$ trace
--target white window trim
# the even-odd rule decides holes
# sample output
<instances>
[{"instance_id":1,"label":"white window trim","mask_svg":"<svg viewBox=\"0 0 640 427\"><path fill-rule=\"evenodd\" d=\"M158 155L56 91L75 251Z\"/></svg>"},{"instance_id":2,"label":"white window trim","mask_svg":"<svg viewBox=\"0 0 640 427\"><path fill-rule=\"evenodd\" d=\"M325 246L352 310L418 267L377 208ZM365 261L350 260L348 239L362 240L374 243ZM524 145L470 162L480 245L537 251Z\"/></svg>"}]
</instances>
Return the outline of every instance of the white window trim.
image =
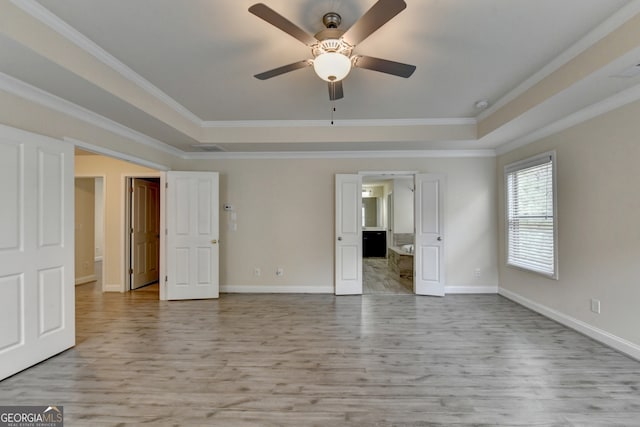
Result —
<instances>
[{"instance_id":1,"label":"white window trim","mask_svg":"<svg viewBox=\"0 0 640 427\"><path fill-rule=\"evenodd\" d=\"M559 280L558 257L558 214L557 191L557 163L555 150L542 153L504 166L503 178L504 184L504 209L505 263L507 267L538 274L551 279ZM554 274L549 274L517 265L510 264L508 260L509 258L509 211L508 204L509 200L507 179L509 173L522 169L535 166L546 162L551 157L552 169L553 212L553 251L554 255L553 264Z\"/></svg>"}]
</instances>

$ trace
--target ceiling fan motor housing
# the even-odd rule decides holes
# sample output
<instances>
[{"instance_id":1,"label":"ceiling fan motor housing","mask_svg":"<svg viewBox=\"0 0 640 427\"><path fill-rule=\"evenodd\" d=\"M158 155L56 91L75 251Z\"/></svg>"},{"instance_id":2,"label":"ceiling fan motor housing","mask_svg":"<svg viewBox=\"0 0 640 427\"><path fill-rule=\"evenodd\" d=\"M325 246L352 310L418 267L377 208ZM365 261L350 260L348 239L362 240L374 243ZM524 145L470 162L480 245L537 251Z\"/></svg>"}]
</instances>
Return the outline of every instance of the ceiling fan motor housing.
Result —
<instances>
[{"instance_id":1,"label":"ceiling fan motor housing","mask_svg":"<svg viewBox=\"0 0 640 427\"><path fill-rule=\"evenodd\" d=\"M311 47L314 58L323 53L332 52L340 53L347 56L351 56L352 49L354 48L342 39L343 31L336 28L328 28L319 32L314 37L319 41Z\"/></svg>"},{"instance_id":2,"label":"ceiling fan motor housing","mask_svg":"<svg viewBox=\"0 0 640 427\"><path fill-rule=\"evenodd\" d=\"M336 28L340 25L341 21L341 17L338 13L334 12L329 12L324 15L322 21L326 28Z\"/></svg>"}]
</instances>

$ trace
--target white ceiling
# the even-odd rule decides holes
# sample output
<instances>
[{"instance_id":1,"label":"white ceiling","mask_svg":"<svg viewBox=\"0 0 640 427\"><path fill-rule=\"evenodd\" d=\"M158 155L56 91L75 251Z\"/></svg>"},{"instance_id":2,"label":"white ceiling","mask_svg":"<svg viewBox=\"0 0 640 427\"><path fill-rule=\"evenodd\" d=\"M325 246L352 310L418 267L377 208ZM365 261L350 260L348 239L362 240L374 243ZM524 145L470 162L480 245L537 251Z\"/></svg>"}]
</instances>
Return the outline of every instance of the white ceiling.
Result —
<instances>
[{"instance_id":1,"label":"white ceiling","mask_svg":"<svg viewBox=\"0 0 640 427\"><path fill-rule=\"evenodd\" d=\"M346 121L404 120L473 119L480 113L473 104L483 98L494 104L554 60L609 17L632 2L619 0L407 0L408 8L355 48L354 52L417 65L414 75L407 79L355 68L344 82L345 99L330 103L326 85L308 68L263 81L253 78L253 74L311 57L308 47L246 11L255 0L38 0L22 0L36 7L42 6L84 36L173 100L167 103L195 122L205 122L209 127L230 126L229 122L252 125L252 121L307 121L329 125L333 106L335 122ZM71 68L24 47L19 42L0 34L0 71L161 141L184 150L199 142L214 142L228 151L382 150L388 147L388 141L371 142L330 140L321 145L269 138L231 136L213 140L186 134L174 125L96 83L81 77ZM342 14L344 30L376 2L371 0L263 0L266 4L312 34L322 29L321 16L332 10ZM567 97L556 115L529 122L529 127L538 128L640 82L636 78L609 80L604 84L589 84ZM414 138L395 145L393 149L454 148L479 148L468 138L460 138L457 144L432 138L427 143ZM532 131L524 124L516 131L487 137L480 148L494 148ZM296 122L286 122L286 126L296 126Z\"/></svg>"}]
</instances>

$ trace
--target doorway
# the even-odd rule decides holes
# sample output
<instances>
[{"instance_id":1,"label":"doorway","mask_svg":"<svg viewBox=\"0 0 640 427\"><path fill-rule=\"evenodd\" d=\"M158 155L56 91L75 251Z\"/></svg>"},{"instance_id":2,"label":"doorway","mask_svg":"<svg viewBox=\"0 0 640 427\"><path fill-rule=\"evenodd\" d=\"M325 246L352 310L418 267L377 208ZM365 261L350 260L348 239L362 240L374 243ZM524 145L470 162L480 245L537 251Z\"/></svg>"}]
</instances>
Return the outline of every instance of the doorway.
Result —
<instances>
[{"instance_id":1,"label":"doorway","mask_svg":"<svg viewBox=\"0 0 640 427\"><path fill-rule=\"evenodd\" d=\"M409 248L414 242L414 223L413 175L389 175L363 175L362 186L363 281L363 294L376 295L392 295L413 294L413 251Z\"/></svg>"},{"instance_id":2,"label":"doorway","mask_svg":"<svg viewBox=\"0 0 640 427\"><path fill-rule=\"evenodd\" d=\"M155 284L158 289L160 256L160 179L156 177L127 177L127 188L125 192L125 206L127 223L125 227L126 233L126 252L127 290L134 290L146 287L150 290Z\"/></svg>"},{"instance_id":3,"label":"doorway","mask_svg":"<svg viewBox=\"0 0 640 427\"><path fill-rule=\"evenodd\" d=\"M335 174L335 295L363 295L363 226L366 214L363 210L363 178L379 175L387 179L397 178L399 174L413 176L413 186L407 186L408 191L413 194L413 208L414 224L412 229L413 235L413 244L403 243L397 239L402 230L394 229L393 243L408 247L406 252L413 253L413 293L421 295L444 296L445 282L444 233L444 209L445 175L436 173L426 174L414 172L397 173L393 172L362 172L358 174ZM398 221L399 211L394 209L394 228ZM397 201L399 194L396 190L392 198Z\"/></svg>"},{"instance_id":4,"label":"doorway","mask_svg":"<svg viewBox=\"0 0 640 427\"><path fill-rule=\"evenodd\" d=\"M83 149L76 147L75 152L75 177L102 177L102 188L96 183L96 194L102 191L103 213L103 234L100 240L96 234L96 257L102 266L96 265L96 272L101 266L102 274L98 291L105 292L125 292L130 291L129 280L129 240L127 230L131 229L128 225L128 179L133 178L152 178L162 183L164 173L152 164L144 165L144 161L126 157L116 157L109 153L101 154L98 148L93 151L94 147L87 147ZM159 268L161 277L163 266L161 262ZM98 214L101 209L95 209Z\"/></svg>"}]
</instances>

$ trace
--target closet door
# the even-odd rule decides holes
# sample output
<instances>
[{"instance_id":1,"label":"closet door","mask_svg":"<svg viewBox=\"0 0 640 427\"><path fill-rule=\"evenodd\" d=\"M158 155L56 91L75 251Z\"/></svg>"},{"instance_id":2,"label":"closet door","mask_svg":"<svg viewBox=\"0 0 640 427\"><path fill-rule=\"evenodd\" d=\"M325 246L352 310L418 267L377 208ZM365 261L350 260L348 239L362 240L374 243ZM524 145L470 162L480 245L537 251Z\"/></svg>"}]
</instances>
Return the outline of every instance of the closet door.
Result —
<instances>
[{"instance_id":1,"label":"closet door","mask_svg":"<svg viewBox=\"0 0 640 427\"><path fill-rule=\"evenodd\" d=\"M0 225L0 380L42 361L75 345L74 228L74 199L73 145L4 126L0 126Z\"/></svg>"}]
</instances>

